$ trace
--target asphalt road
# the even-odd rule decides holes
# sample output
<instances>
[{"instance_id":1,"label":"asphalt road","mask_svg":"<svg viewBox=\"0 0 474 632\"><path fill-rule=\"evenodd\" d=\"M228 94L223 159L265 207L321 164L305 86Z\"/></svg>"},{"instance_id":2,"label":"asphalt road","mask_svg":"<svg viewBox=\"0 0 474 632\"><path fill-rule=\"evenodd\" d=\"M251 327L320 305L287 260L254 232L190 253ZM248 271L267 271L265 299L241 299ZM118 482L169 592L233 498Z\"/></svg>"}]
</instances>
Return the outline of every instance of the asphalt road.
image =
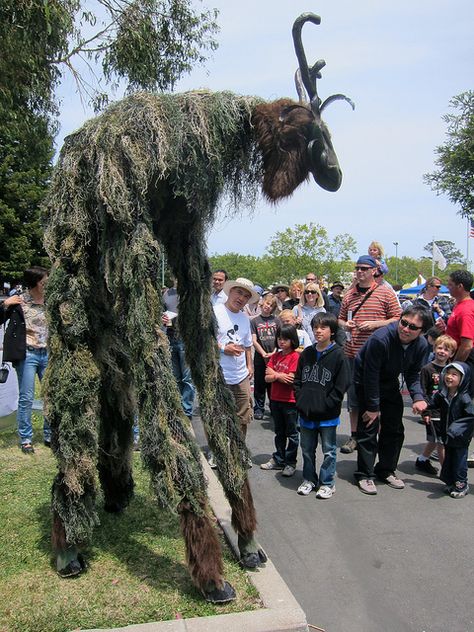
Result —
<instances>
[{"instance_id":1,"label":"asphalt road","mask_svg":"<svg viewBox=\"0 0 474 632\"><path fill-rule=\"evenodd\" d=\"M424 429L405 408L406 437L399 464L399 474L406 484L405 490L395 490L382 484L378 485L378 496L370 497L362 494L354 484L355 455L338 454L336 494L329 500L317 499L314 493L306 497L297 495L296 490L302 479L300 458L295 476L285 479L279 472L261 470L258 465L268 460L273 450L273 434L269 417L252 423L247 441L255 463L249 474L259 520L259 540L306 613L308 622L328 632L474 632L473 573L474 470L470 470L473 494L457 501L443 494L444 485L438 479L422 475L415 470L414 462L424 443ZM347 439L348 422L345 414L339 433L339 446ZM202 433L198 432L198 439L205 444Z\"/></svg>"}]
</instances>

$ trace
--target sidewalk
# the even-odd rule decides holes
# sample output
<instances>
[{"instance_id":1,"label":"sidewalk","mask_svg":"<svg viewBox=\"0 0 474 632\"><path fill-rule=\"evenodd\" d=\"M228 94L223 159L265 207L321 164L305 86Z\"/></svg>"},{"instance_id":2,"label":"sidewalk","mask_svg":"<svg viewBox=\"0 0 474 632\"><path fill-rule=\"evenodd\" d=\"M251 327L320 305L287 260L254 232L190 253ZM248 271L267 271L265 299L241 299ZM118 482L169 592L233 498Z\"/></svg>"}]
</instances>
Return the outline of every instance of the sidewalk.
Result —
<instances>
[{"instance_id":1,"label":"sidewalk","mask_svg":"<svg viewBox=\"0 0 474 632\"><path fill-rule=\"evenodd\" d=\"M129 632L223 632L298 632L309 632L304 612L269 559L265 566L255 571L248 571L249 577L257 590L263 605L262 609L247 612L167 621L133 625L114 629ZM201 455L203 468L208 481L208 493L212 509L230 545L238 558L237 537L231 526L231 510L216 476L207 463L205 456ZM98 628L82 632L99 632ZM101 628L100 632L111 632Z\"/></svg>"}]
</instances>

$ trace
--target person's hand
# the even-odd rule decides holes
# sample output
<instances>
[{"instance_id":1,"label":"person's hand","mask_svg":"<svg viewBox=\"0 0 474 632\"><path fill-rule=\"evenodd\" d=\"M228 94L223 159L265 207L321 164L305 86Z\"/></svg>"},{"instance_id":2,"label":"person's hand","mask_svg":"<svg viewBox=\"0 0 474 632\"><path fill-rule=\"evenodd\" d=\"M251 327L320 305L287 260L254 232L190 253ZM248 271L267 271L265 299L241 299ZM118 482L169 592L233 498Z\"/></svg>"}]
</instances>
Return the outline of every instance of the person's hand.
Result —
<instances>
[{"instance_id":1,"label":"person's hand","mask_svg":"<svg viewBox=\"0 0 474 632\"><path fill-rule=\"evenodd\" d=\"M431 415L429 414L422 414L422 419L424 423L428 426L431 422Z\"/></svg>"},{"instance_id":2,"label":"person's hand","mask_svg":"<svg viewBox=\"0 0 474 632\"><path fill-rule=\"evenodd\" d=\"M378 419L380 415L380 411L365 411L362 416L362 420L366 423L367 427L371 425Z\"/></svg>"},{"instance_id":3,"label":"person's hand","mask_svg":"<svg viewBox=\"0 0 474 632\"><path fill-rule=\"evenodd\" d=\"M4 307L7 308L14 305L20 304L24 301L22 301L22 296L16 294L12 296L7 298L3 303Z\"/></svg>"},{"instance_id":4,"label":"person's hand","mask_svg":"<svg viewBox=\"0 0 474 632\"><path fill-rule=\"evenodd\" d=\"M436 321L435 323L435 327L442 333L446 330L446 324L443 318L439 317Z\"/></svg>"},{"instance_id":5,"label":"person's hand","mask_svg":"<svg viewBox=\"0 0 474 632\"><path fill-rule=\"evenodd\" d=\"M372 331L376 329L376 321L364 321L360 323L359 322L358 329L361 331Z\"/></svg>"},{"instance_id":6,"label":"person's hand","mask_svg":"<svg viewBox=\"0 0 474 632\"><path fill-rule=\"evenodd\" d=\"M244 352L244 348L242 345L232 342L230 342L225 345L224 352L225 355L234 356L239 356Z\"/></svg>"},{"instance_id":7,"label":"person's hand","mask_svg":"<svg viewBox=\"0 0 474 632\"><path fill-rule=\"evenodd\" d=\"M253 366L249 366L247 367L249 375L248 376L249 380L251 380L252 379L254 375L254 371Z\"/></svg>"},{"instance_id":8,"label":"person's hand","mask_svg":"<svg viewBox=\"0 0 474 632\"><path fill-rule=\"evenodd\" d=\"M278 376L278 381L279 381L286 384L292 384L294 381L294 379L292 375L281 373L279 373Z\"/></svg>"},{"instance_id":9,"label":"person's hand","mask_svg":"<svg viewBox=\"0 0 474 632\"><path fill-rule=\"evenodd\" d=\"M420 400L413 403L412 410L414 414L421 414L427 408L427 404L424 400Z\"/></svg>"},{"instance_id":10,"label":"person's hand","mask_svg":"<svg viewBox=\"0 0 474 632\"><path fill-rule=\"evenodd\" d=\"M356 324L354 320L348 320L346 323L346 328L349 332L350 331L356 328Z\"/></svg>"},{"instance_id":11,"label":"person's hand","mask_svg":"<svg viewBox=\"0 0 474 632\"><path fill-rule=\"evenodd\" d=\"M166 327L172 326L171 325L171 321L167 315L163 314L162 315L162 324Z\"/></svg>"}]
</instances>

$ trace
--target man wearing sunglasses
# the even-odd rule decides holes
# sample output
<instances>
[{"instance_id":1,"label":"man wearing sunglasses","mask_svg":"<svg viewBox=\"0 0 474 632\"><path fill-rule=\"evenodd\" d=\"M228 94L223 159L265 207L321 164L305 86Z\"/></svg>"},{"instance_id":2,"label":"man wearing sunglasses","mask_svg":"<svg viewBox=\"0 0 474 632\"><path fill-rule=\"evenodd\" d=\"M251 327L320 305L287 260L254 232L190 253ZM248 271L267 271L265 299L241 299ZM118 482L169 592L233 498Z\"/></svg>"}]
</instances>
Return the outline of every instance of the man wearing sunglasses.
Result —
<instances>
[{"instance_id":1,"label":"man wearing sunglasses","mask_svg":"<svg viewBox=\"0 0 474 632\"><path fill-rule=\"evenodd\" d=\"M427 279L425 286L419 296L411 302L407 301L403 304L403 308L407 307L411 304L416 305L420 305L429 311L432 317L432 326L434 326L436 322L440 317L446 321L448 314L443 310L438 296L442 285L441 280L437 277L431 277ZM444 329L441 323L438 327Z\"/></svg>"},{"instance_id":2,"label":"man wearing sunglasses","mask_svg":"<svg viewBox=\"0 0 474 632\"><path fill-rule=\"evenodd\" d=\"M421 306L410 306L402 314L399 321L379 329L370 337L356 356L354 370L354 384L358 402L357 444L358 448L357 468L355 475L359 488L365 494L374 495L378 492L374 482L375 477L395 489L401 490L405 486L403 481L396 476L396 471L400 454L404 439L403 412L404 406L400 390L399 377L402 372L413 403L412 410L415 415L421 414L427 406L420 383L420 370L426 356L427 342L422 334L430 327L430 313ZM374 465L378 453L378 463Z\"/></svg>"},{"instance_id":3,"label":"man wearing sunglasses","mask_svg":"<svg viewBox=\"0 0 474 632\"><path fill-rule=\"evenodd\" d=\"M343 299L339 315L339 323L341 328L346 331L348 338L344 346L344 351L352 368L357 354L371 334L376 330L398 320L401 310L397 297L391 288L384 285L379 285L375 279L377 271L377 262L371 255L362 255L357 261L355 268L355 283L346 293ZM350 418L351 436L341 448L341 452L348 454L357 448L356 435L358 414L357 401L352 385L347 394Z\"/></svg>"}]
</instances>

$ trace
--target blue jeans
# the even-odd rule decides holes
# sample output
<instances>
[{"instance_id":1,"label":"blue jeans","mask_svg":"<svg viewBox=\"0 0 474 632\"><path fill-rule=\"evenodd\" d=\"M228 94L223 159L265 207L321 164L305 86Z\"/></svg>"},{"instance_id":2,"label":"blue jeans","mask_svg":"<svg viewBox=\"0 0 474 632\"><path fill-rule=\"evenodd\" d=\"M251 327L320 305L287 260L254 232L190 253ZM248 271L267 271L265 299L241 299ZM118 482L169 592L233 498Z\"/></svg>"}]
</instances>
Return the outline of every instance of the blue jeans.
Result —
<instances>
[{"instance_id":1,"label":"blue jeans","mask_svg":"<svg viewBox=\"0 0 474 632\"><path fill-rule=\"evenodd\" d=\"M457 482L467 486L468 480L468 466L467 468L468 451L468 447L452 447L448 445L445 446L445 459L440 474L440 479L448 485L453 485Z\"/></svg>"},{"instance_id":2,"label":"blue jeans","mask_svg":"<svg viewBox=\"0 0 474 632\"><path fill-rule=\"evenodd\" d=\"M31 420L33 400L34 402L35 379L36 373L41 381L48 362L48 353L46 348L42 349L36 349L28 347L26 352L26 356L24 360L13 363L17 373L19 388L19 395L17 415L18 432L21 444L31 443L33 438L32 420ZM43 435L44 441L51 441L51 430L46 418L44 418L43 431Z\"/></svg>"},{"instance_id":3,"label":"blue jeans","mask_svg":"<svg viewBox=\"0 0 474 632\"><path fill-rule=\"evenodd\" d=\"M295 466L297 461L297 454L299 442L299 436L297 426L297 411L294 403L282 402L271 400L270 405L271 413L273 418L275 435L275 446L276 450L272 456L276 463L283 466L288 465Z\"/></svg>"},{"instance_id":4,"label":"blue jeans","mask_svg":"<svg viewBox=\"0 0 474 632\"><path fill-rule=\"evenodd\" d=\"M317 429L310 429L300 426L300 441L303 457L303 476L304 480L311 481L314 485L318 485L318 475L316 472L316 451L318 444L318 438L321 437L321 445L324 457L320 468L319 477L319 484L332 487L335 483L334 482L336 467L336 426L325 427L321 427Z\"/></svg>"},{"instance_id":5,"label":"blue jeans","mask_svg":"<svg viewBox=\"0 0 474 632\"><path fill-rule=\"evenodd\" d=\"M175 339L169 338L173 373L177 382L181 397L182 408L187 417L191 417L193 410L193 406L195 394L195 388L192 382L190 369L185 360L184 345L181 339Z\"/></svg>"}]
</instances>

